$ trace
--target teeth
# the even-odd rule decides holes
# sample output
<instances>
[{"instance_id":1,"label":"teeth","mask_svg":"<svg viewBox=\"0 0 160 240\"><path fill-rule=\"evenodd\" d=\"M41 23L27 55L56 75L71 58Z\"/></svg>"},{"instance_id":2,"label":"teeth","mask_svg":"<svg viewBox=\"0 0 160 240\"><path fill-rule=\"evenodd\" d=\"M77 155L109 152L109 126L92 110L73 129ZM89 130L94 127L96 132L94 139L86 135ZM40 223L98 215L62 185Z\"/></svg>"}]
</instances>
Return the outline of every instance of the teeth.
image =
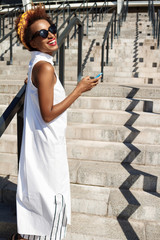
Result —
<instances>
[{"instance_id":1,"label":"teeth","mask_svg":"<svg viewBox=\"0 0 160 240\"><path fill-rule=\"evenodd\" d=\"M51 44L55 43L55 40L53 40L48 43Z\"/></svg>"}]
</instances>

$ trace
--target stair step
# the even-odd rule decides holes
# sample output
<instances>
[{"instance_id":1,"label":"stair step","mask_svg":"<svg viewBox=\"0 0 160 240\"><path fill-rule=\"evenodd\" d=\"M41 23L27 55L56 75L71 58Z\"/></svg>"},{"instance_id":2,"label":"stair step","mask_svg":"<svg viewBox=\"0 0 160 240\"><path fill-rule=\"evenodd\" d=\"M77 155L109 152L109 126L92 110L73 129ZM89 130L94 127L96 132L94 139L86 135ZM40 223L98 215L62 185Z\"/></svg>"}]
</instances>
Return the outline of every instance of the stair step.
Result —
<instances>
[{"instance_id":1,"label":"stair step","mask_svg":"<svg viewBox=\"0 0 160 240\"><path fill-rule=\"evenodd\" d=\"M157 198L154 194L150 193L133 190L124 190L121 192L117 189L111 188L77 185L71 184L72 202L72 225L68 227L67 235L67 239L74 239L75 235L79 239L99 239L111 239L107 237L113 237L113 231L117 240L120 235L122 240L127 238L123 237L123 227L128 225L128 231L131 230L131 226L134 226L135 233L142 237L146 226L146 233L149 234L148 230L154 226L159 234L159 221L156 222L155 219L159 218L157 209L159 205ZM3 210L2 210L0 215L5 223L5 225L7 221L7 234L3 228L2 237L7 237L15 231L16 225L15 216L13 211L11 211L7 205L1 203L0 206ZM132 200L127 204L127 196L129 196L132 195ZM127 224L127 220L128 216L131 216L130 221L130 225ZM144 213L147 218L143 224ZM118 215L122 216L117 220ZM99 226L102 229L99 233ZM106 230L105 223L108 225ZM3 224L1 221L0 225L3 226ZM130 208L133 210L131 214ZM116 231L112 230L116 227ZM131 235L133 238L133 231ZM85 227L87 223L88 227ZM121 199L121 202L118 200ZM125 209L125 211L121 210Z\"/></svg>"},{"instance_id":2,"label":"stair step","mask_svg":"<svg viewBox=\"0 0 160 240\"><path fill-rule=\"evenodd\" d=\"M16 95L17 94L12 93L8 94L10 93L6 94L8 93L0 93L0 101L1 105L9 105L13 99Z\"/></svg>"},{"instance_id":3,"label":"stair step","mask_svg":"<svg viewBox=\"0 0 160 240\"><path fill-rule=\"evenodd\" d=\"M77 160L85 160L87 159L91 161L98 162L113 162L122 163L120 162L124 161L127 163L132 163L140 165L157 166L155 165L160 166L160 164L158 160L160 155L160 152L159 145L155 145L147 144L148 145L133 143L129 143L107 142L93 141L85 140L71 139L67 139L67 144L68 158L74 159Z\"/></svg>"},{"instance_id":4,"label":"stair step","mask_svg":"<svg viewBox=\"0 0 160 240\"><path fill-rule=\"evenodd\" d=\"M104 72L105 80L107 77L107 79L109 78L116 77L120 79L121 82L122 77L124 78L128 78L126 79L131 78L132 80L135 74L135 72L110 72L105 70ZM160 83L159 78L160 80L160 73L158 72L145 72L147 73L143 72L143 73L139 71L141 70L137 69L136 73L138 73L138 77L137 81L142 81L139 79L144 78L154 78L153 84L154 83L155 83L155 80L157 77L158 79L158 81L156 81L158 83ZM136 80L133 80L133 81L134 82Z\"/></svg>"},{"instance_id":5,"label":"stair step","mask_svg":"<svg viewBox=\"0 0 160 240\"><path fill-rule=\"evenodd\" d=\"M158 193L150 192L146 192L134 190L124 190L126 189L121 190L112 188L93 186L71 184L72 206L72 213L82 213L94 215L113 217L117 217L121 214L121 220L122 219L126 219L126 217L130 215L129 206L134 209L133 214L130 218L136 220L145 220L144 218L145 216L147 221L159 221L159 211L157 211L160 205L159 202ZM8 188L8 194L12 200L12 205L15 201L15 189L11 188L13 189ZM132 195L132 201L128 202L128 197ZM12 210L6 205L6 209L8 212ZM124 208L129 207L122 214L121 212ZM119 198L121 200L119 203ZM8 200L9 202L9 197ZM151 213L152 210L152 215Z\"/></svg>"},{"instance_id":6,"label":"stair step","mask_svg":"<svg viewBox=\"0 0 160 240\"><path fill-rule=\"evenodd\" d=\"M10 153L16 154L17 152L17 135L15 135L3 134L1 138L0 139L0 152L3 153L8 153L12 154Z\"/></svg>"},{"instance_id":7,"label":"stair step","mask_svg":"<svg viewBox=\"0 0 160 240\"><path fill-rule=\"evenodd\" d=\"M0 75L0 81L3 80L14 80L12 81L17 80L22 80L23 83L27 76L27 70L26 72L18 74L19 75L15 74L14 75L10 74L7 75L5 74L4 73Z\"/></svg>"},{"instance_id":8,"label":"stair step","mask_svg":"<svg viewBox=\"0 0 160 240\"><path fill-rule=\"evenodd\" d=\"M159 128L137 127L136 128L123 126L118 126L116 125L112 126L108 125L90 124L70 124L69 122L67 129L67 133L66 135L68 139L77 139L98 141L111 142L130 143L149 144L156 145L160 144L160 130Z\"/></svg>"},{"instance_id":9,"label":"stair step","mask_svg":"<svg viewBox=\"0 0 160 240\"><path fill-rule=\"evenodd\" d=\"M0 82L0 94L6 94L4 93L8 94L12 94L16 95L23 85L24 83L24 78L23 81L19 81L21 82L17 84L16 81L14 83L14 79L11 84L9 84L6 82L2 83L1 79Z\"/></svg>"},{"instance_id":10,"label":"stair step","mask_svg":"<svg viewBox=\"0 0 160 240\"><path fill-rule=\"evenodd\" d=\"M139 85L132 83L132 85L128 84L124 84L109 82L110 83L102 82L104 83L100 83L94 88L90 91L84 93L82 96L97 97L117 97L134 98L155 99L159 99L160 94L160 90L159 85L155 86L156 85L145 85L139 84ZM73 89L74 89L77 83L75 82L68 82L66 81L65 87L67 96Z\"/></svg>"},{"instance_id":11,"label":"stair step","mask_svg":"<svg viewBox=\"0 0 160 240\"><path fill-rule=\"evenodd\" d=\"M100 162L88 161L88 158L86 161L74 160L69 160L70 173L71 183L78 184L95 186L104 187L108 187L119 188L128 190L128 189L148 191L157 193L159 197L160 185L157 178L160 174L160 167L154 166L131 165L126 163L122 165L119 163Z\"/></svg>"},{"instance_id":12,"label":"stair step","mask_svg":"<svg viewBox=\"0 0 160 240\"><path fill-rule=\"evenodd\" d=\"M135 112L115 111L91 109L68 109L68 121L71 123L90 123L112 125L110 126L119 125L123 125L132 126L136 128L136 126L155 127L159 127L160 125L160 119L158 114L154 114L145 112L139 112L133 111Z\"/></svg>"},{"instance_id":13,"label":"stair step","mask_svg":"<svg viewBox=\"0 0 160 240\"><path fill-rule=\"evenodd\" d=\"M125 221L119 221L118 223L117 219L103 217L97 216L92 216L84 214L78 214L74 213L73 215L72 213L72 225L68 227L68 231L66 240L75 240L73 239L81 240L85 239L86 240L113 240L111 239L118 240L126 240L125 232L126 233L127 231L127 238L129 239L133 239L133 232L135 232L134 236L138 235L139 239L145 239L145 225L143 222L135 221L130 220L129 222L124 220ZM158 229L159 225L155 223L156 232L159 233ZM148 233L149 234L147 235L152 237L152 235ZM121 225L125 231L119 226ZM153 225L153 223L150 224Z\"/></svg>"},{"instance_id":14,"label":"stair step","mask_svg":"<svg viewBox=\"0 0 160 240\"><path fill-rule=\"evenodd\" d=\"M109 77L104 75L104 81L108 82L112 82L124 84L128 84L126 83L131 84L133 82L135 84L149 84L149 78L145 77L147 78L141 77L137 78L131 77L133 78L129 77ZM160 81L156 79L154 79L153 82L153 84L160 84Z\"/></svg>"},{"instance_id":15,"label":"stair step","mask_svg":"<svg viewBox=\"0 0 160 240\"><path fill-rule=\"evenodd\" d=\"M112 218L116 217L121 216L121 219L125 219L129 217L134 220L151 221L159 221L159 217L160 199L152 192L146 192L134 190L121 190L112 188L100 187L80 185L71 184L72 206L72 212L77 213L88 214L111 217ZM132 200L128 201L130 196L132 196ZM131 208L132 210L132 215L131 212Z\"/></svg>"},{"instance_id":16,"label":"stair step","mask_svg":"<svg viewBox=\"0 0 160 240\"><path fill-rule=\"evenodd\" d=\"M0 174L6 175L10 174L8 175L16 176L18 171L18 159L17 154L10 153L6 153L0 152L0 167L1 171Z\"/></svg>"},{"instance_id":17,"label":"stair step","mask_svg":"<svg viewBox=\"0 0 160 240\"><path fill-rule=\"evenodd\" d=\"M74 109L88 109L115 110L134 111L142 111L147 112L160 113L160 100L156 99L157 100L151 99L145 99L131 98L111 97L88 97L84 96L79 98L72 104L73 105L69 108Z\"/></svg>"},{"instance_id":18,"label":"stair step","mask_svg":"<svg viewBox=\"0 0 160 240\"><path fill-rule=\"evenodd\" d=\"M127 68L123 66L119 67L115 66L106 66L104 69L104 71L105 73L110 72L124 72L128 73L129 72L133 72L133 71L136 67L136 65L135 67L133 63L133 66L129 67L127 67ZM150 63L150 67L148 66L149 67L145 67L137 66L137 73L138 72L152 73L156 73L160 71L159 70L157 67L153 67L153 63ZM155 60L154 62L156 62ZM89 70L89 67L88 68Z\"/></svg>"}]
</instances>

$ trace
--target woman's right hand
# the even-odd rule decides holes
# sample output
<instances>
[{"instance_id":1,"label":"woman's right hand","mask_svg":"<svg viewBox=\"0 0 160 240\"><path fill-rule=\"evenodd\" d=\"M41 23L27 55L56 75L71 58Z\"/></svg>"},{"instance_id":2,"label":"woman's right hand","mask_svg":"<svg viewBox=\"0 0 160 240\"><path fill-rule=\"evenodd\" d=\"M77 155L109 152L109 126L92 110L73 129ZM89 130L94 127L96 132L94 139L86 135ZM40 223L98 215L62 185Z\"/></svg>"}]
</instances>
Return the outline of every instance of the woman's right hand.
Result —
<instances>
[{"instance_id":1,"label":"woman's right hand","mask_svg":"<svg viewBox=\"0 0 160 240\"><path fill-rule=\"evenodd\" d=\"M92 79L88 76L86 77L84 77L78 84L76 88L77 88L77 89L80 93L80 94L82 93L90 90L98 84L99 80L101 77L101 76L97 78L93 79Z\"/></svg>"}]
</instances>

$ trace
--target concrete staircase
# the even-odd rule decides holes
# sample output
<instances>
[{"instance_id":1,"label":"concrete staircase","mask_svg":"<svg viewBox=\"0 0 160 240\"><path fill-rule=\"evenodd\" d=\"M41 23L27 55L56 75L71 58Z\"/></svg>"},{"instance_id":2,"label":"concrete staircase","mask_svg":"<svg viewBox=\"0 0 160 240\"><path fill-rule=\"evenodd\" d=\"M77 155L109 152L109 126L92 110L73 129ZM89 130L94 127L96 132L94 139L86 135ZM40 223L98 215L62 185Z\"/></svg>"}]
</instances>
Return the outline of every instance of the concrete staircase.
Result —
<instances>
[{"instance_id":1,"label":"concrete staircase","mask_svg":"<svg viewBox=\"0 0 160 240\"><path fill-rule=\"evenodd\" d=\"M121 240L125 239L132 240L160 240L160 184L159 180L160 172L160 151L159 147L160 139L160 120L159 55L159 51L155 47L155 43L151 35L151 24L143 12L137 18L137 14L128 14L127 20L122 26L120 39L114 39L114 46L110 53L110 63L104 70L104 81L91 91L84 94L72 105L68 111L67 146L70 171L72 202L72 225L68 227L67 240ZM14 119L0 140L0 184L1 188L0 195L0 240L4 239L16 230L15 215L15 196L17 172L16 119ZM4 63L0 63L0 85L1 113L9 103L12 98L21 86L26 75L29 56L28 52L23 50L19 47L15 47L15 58L14 65L5 67ZM100 71L100 66L102 37L106 24L105 20L103 23L94 23L94 27L89 29L89 36L84 36L83 47L83 60L94 38L95 40L83 73L85 75L96 76ZM76 86L76 73L75 59L77 59L77 42L72 39L70 49L66 49L65 88L67 94ZM20 59L18 63L16 58Z\"/></svg>"}]
</instances>

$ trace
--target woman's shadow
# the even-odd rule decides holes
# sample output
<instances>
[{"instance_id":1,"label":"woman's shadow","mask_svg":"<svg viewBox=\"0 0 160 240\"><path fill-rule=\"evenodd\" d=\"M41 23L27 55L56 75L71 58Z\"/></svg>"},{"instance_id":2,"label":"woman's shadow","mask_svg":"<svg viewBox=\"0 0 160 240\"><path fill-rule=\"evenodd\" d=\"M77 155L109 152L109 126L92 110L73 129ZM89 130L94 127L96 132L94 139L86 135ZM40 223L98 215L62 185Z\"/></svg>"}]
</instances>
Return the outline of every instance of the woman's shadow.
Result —
<instances>
[{"instance_id":1,"label":"woman's shadow","mask_svg":"<svg viewBox=\"0 0 160 240\"><path fill-rule=\"evenodd\" d=\"M0 176L0 238L8 239L11 235L17 231L16 220L16 191L17 185L9 180L10 178L9 174L5 177Z\"/></svg>"}]
</instances>

